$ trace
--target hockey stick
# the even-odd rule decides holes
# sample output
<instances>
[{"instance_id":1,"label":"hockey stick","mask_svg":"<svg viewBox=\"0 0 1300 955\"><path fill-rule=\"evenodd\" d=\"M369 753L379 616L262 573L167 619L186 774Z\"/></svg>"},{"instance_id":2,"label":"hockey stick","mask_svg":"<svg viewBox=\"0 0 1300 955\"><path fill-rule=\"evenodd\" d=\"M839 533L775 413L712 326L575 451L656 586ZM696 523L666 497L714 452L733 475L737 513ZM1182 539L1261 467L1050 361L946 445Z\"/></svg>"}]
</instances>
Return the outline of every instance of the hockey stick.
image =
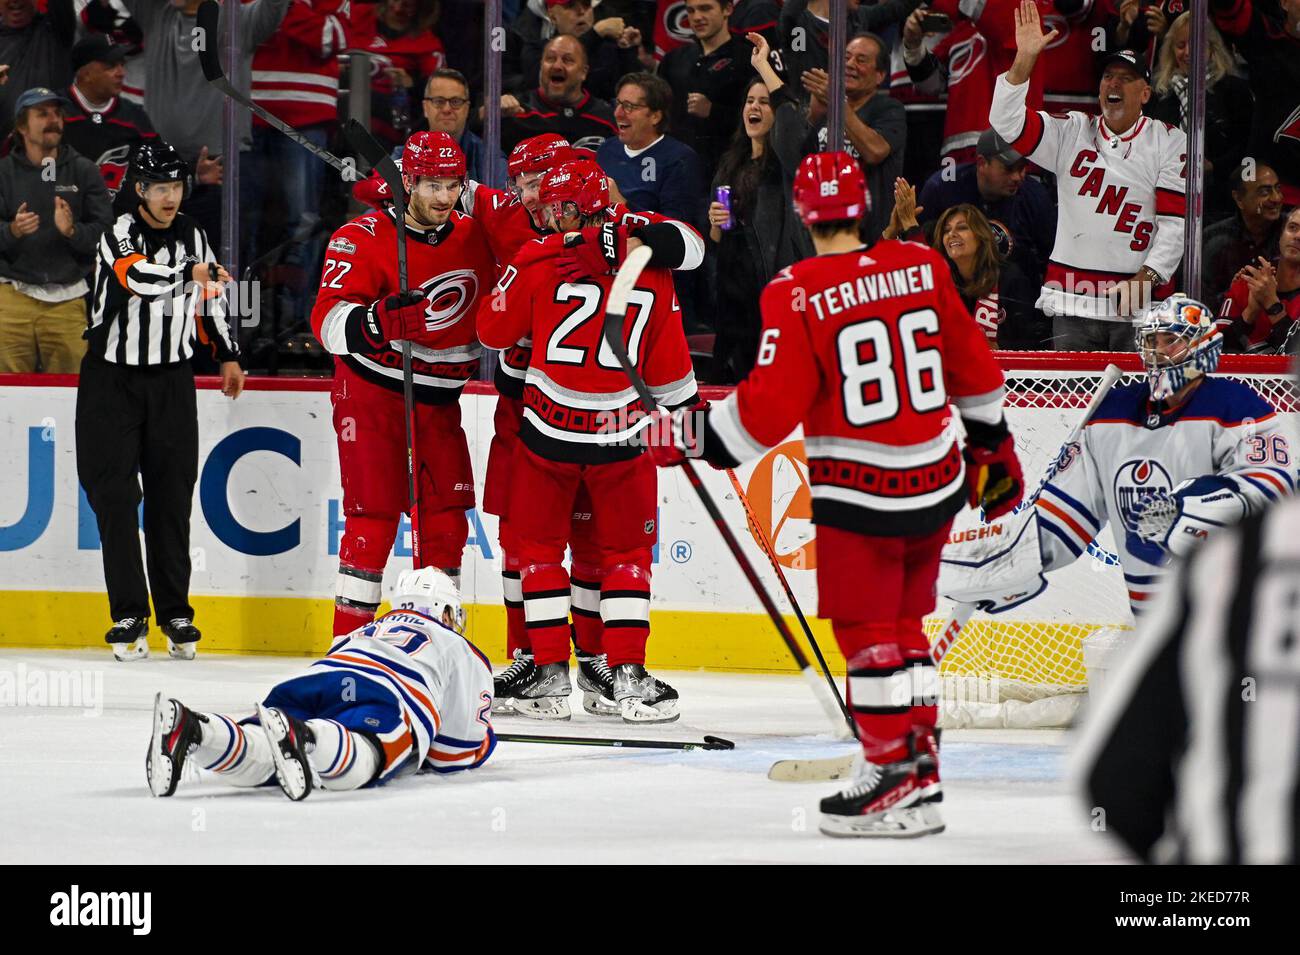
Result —
<instances>
[{"instance_id":1,"label":"hockey stick","mask_svg":"<svg viewBox=\"0 0 1300 955\"><path fill-rule=\"evenodd\" d=\"M705 735L702 742L576 737L518 734L496 734L496 739L501 742L527 743L628 748L684 750L731 750L735 748L734 742L713 735Z\"/></svg>"},{"instance_id":2,"label":"hockey stick","mask_svg":"<svg viewBox=\"0 0 1300 955\"><path fill-rule=\"evenodd\" d=\"M351 119L344 128L344 135L349 143L384 178L393 197L395 230L397 238L397 259L399 292L404 295L409 289L405 213L408 203L400 171L386 149L370 132L355 119ZM402 340L401 345L409 507L412 545L412 567L423 568L422 537L418 518L419 504L417 496L415 459L415 408L413 390L412 348L409 340Z\"/></svg>"},{"instance_id":3,"label":"hockey stick","mask_svg":"<svg viewBox=\"0 0 1300 955\"><path fill-rule=\"evenodd\" d=\"M851 724L851 718L841 703L839 708L824 683L813 670L755 571L702 482L691 461L683 462L683 470L696 494L777 630L832 725L838 730L842 721ZM651 257L651 250L645 246L640 246L629 253L619 270L609 294L603 328L603 335L630 381L647 414L653 414L658 406L652 394L630 359L623 338L623 327L628 305L629 295Z\"/></svg>"},{"instance_id":4,"label":"hockey stick","mask_svg":"<svg viewBox=\"0 0 1300 955\"><path fill-rule=\"evenodd\" d=\"M847 715L847 707L821 650L813 634L777 557L771 540L754 513L746 494L733 470L729 467L726 471L746 514L749 525L768 559L773 570L777 576L801 626L806 639L811 647L839 708ZM836 735L843 739L857 738L857 726L850 717Z\"/></svg>"},{"instance_id":5,"label":"hockey stick","mask_svg":"<svg viewBox=\"0 0 1300 955\"><path fill-rule=\"evenodd\" d=\"M205 0L199 6L196 14L197 24L202 33L202 44L197 52L205 78L222 93L242 106L338 171L346 175L354 175L355 169L343 160L313 143L301 133L258 105L234 87L227 79L220 63L218 49L220 5L214 0Z\"/></svg>"},{"instance_id":6,"label":"hockey stick","mask_svg":"<svg viewBox=\"0 0 1300 955\"><path fill-rule=\"evenodd\" d=\"M1084 411L1057 453L1049 463L1042 478L1033 493L1018 506L1015 514L1034 506L1046 486L1058 473L1071 445L1078 442L1086 426L1107 394L1124 373L1116 366L1110 363L1106 368ZM780 781L828 781L847 777L851 771L853 754L822 759L777 761L769 770L769 779ZM957 602L931 648L931 654L937 671L943 659L951 649L978 607L974 603Z\"/></svg>"}]
</instances>

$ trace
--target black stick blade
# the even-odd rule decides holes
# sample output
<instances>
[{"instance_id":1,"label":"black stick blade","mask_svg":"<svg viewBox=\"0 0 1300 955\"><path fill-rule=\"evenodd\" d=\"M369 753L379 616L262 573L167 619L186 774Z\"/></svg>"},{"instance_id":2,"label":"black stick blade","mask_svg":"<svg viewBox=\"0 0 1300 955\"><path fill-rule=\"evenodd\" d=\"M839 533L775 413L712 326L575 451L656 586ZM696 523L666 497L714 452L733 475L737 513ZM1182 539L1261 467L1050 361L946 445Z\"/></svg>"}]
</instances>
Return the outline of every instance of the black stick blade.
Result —
<instances>
[{"instance_id":1,"label":"black stick blade","mask_svg":"<svg viewBox=\"0 0 1300 955\"><path fill-rule=\"evenodd\" d=\"M198 52L199 61L205 77L209 81L224 79L224 74L219 58L219 4L213 0L205 0L198 8L196 16L198 26L201 31L202 44Z\"/></svg>"}]
</instances>

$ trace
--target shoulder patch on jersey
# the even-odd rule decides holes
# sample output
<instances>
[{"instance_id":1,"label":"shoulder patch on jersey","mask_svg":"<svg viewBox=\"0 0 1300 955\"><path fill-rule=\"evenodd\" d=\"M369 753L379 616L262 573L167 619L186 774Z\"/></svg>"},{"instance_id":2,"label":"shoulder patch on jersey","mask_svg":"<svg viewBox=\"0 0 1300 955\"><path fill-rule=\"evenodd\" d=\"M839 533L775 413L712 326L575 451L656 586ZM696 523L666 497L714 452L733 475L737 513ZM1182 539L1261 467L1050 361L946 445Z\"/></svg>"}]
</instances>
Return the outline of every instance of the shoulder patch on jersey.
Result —
<instances>
[{"instance_id":1,"label":"shoulder patch on jersey","mask_svg":"<svg viewBox=\"0 0 1300 955\"><path fill-rule=\"evenodd\" d=\"M340 231L350 227L354 227L359 228L366 232L373 237L375 237L378 224L378 217L373 214L368 214L357 218L340 227Z\"/></svg>"},{"instance_id":2,"label":"shoulder patch on jersey","mask_svg":"<svg viewBox=\"0 0 1300 955\"><path fill-rule=\"evenodd\" d=\"M342 237L335 237L328 245L328 251L335 252L346 255L351 255L356 253L356 245L347 239Z\"/></svg>"}]
</instances>

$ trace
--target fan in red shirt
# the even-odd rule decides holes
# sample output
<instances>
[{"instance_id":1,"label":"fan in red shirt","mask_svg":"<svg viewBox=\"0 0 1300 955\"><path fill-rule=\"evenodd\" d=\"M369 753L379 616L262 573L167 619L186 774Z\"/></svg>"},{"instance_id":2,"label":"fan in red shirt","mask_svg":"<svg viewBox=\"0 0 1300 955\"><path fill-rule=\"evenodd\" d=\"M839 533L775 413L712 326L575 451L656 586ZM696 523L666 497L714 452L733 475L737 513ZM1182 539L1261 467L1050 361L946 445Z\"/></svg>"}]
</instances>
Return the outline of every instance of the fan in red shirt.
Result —
<instances>
[{"instance_id":1,"label":"fan in red shirt","mask_svg":"<svg viewBox=\"0 0 1300 955\"><path fill-rule=\"evenodd\" d=\"M734 393L718 405L673 414L673 443L651 449L659 464L681 463L684 453L698 453L716 467L732 467L782 442L799 423L804 429L817 534L819 615L829 619L849 668L848 699L863 747L853 786L821 802L821 830L828 835L898 837L941 831L936 715L937 679L921 619L933 610L940 554L954 516L966 502L982 506L990 519L1011 510L1023 495L1020 469L1002 412L1003 377L980 328L963 305L943 257L922 244L884 239L868 249L857 238L857 222L870 205L862 172L846 152L805 157L795 179L793 202L811 233L818 255L790 266L769 283L761 297L763 328L756 367ZM965 425L965 448L960 448L950 400Z\"/></svg>"},{"instance_id":2,"label":"fan in red shirt","mask_svg":"<svg viewBox=\"0 0 1300 955\"><path fill-rule=\"evenodd\" d=\"M474 324L475 306L495 278L495 263L480 225L455 209L463 184L467 162L457 143L443 132L418 132L406 142L402 158L403 181L410 195L403 223L408 259L409 292L401 294L397 276L395 215L380 209L344 224L331 237L311 321L317 337L336 358L332 416L338 440L345 517L333 633L345 634L372 620L380 599L383 571L403 512L409 510L401 342L412 342L415 404L414 428L417 506L412 516L420 546L416 566L435 565L458 583L461 558L468 534L465 511L474 506L473 479L459 405L461 390L477 369L480 350Z\"/></svg>"},{"instance_id":3,"label":"fan in red shirt","mask_svg":"<svg viewBox=\"0 0 1300 955\"><path fill-rule=\"evenodd\" d=\"M533 342L523 392L524 409L511 470L508 522L520 565L527 632L536 664L515 694L517 711L563 719L568 712L570 576L562 564L571 533L571 516L580 491L585 490L598 517L592 530L601 573L599 607L614 698L624 721L665 722L678 718L677 691L647 673L644 666L649 627L651 557L656 525L656 475L640 439L647 420L639 410L637 396L601 336L605 302L612 283L610 260L619 261L629 245L645 242L655 254L632 294L626 330L631 354L659 401L670 408L695 400L696 386L669 269L683 256L681 234L673 224L646 225L632 238L612 219L605 174L593 163L579 161L558 166L543 177L538 196L549 226L561 235L525 247L478 309L479 338L489 347L508 348L526 337Z\"/></svg>"}]
</instances>

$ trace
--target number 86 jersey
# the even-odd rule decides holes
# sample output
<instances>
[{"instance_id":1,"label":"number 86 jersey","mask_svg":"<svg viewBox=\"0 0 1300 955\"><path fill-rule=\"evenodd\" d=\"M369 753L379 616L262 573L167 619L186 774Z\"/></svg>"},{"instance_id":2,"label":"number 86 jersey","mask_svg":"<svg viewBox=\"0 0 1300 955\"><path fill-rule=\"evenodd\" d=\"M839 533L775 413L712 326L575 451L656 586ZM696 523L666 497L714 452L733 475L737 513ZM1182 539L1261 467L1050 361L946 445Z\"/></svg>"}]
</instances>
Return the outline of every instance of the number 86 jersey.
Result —
<instances>
[{"instance_id":1,"label":"number 86 jersey","mask_svg":"<svg viewBox=\"0 0 1300 955\"><path fill-rule=\"evenodd\" d=\"M947 264L936 251L917 243L887 240L855 251L821 255L794 264L771 281L761 296L763 327L756 367L732 396L710 410L704 432L702 455L713 464L730 466L758 455L785 439L798 423L803 423L815 523L881 536L924 535L940 529L965 503L964 467L950 401L965 420L995 425L1002 420L1003 377L980 329L960 299Z\"/></svg>"}]
</instances>

